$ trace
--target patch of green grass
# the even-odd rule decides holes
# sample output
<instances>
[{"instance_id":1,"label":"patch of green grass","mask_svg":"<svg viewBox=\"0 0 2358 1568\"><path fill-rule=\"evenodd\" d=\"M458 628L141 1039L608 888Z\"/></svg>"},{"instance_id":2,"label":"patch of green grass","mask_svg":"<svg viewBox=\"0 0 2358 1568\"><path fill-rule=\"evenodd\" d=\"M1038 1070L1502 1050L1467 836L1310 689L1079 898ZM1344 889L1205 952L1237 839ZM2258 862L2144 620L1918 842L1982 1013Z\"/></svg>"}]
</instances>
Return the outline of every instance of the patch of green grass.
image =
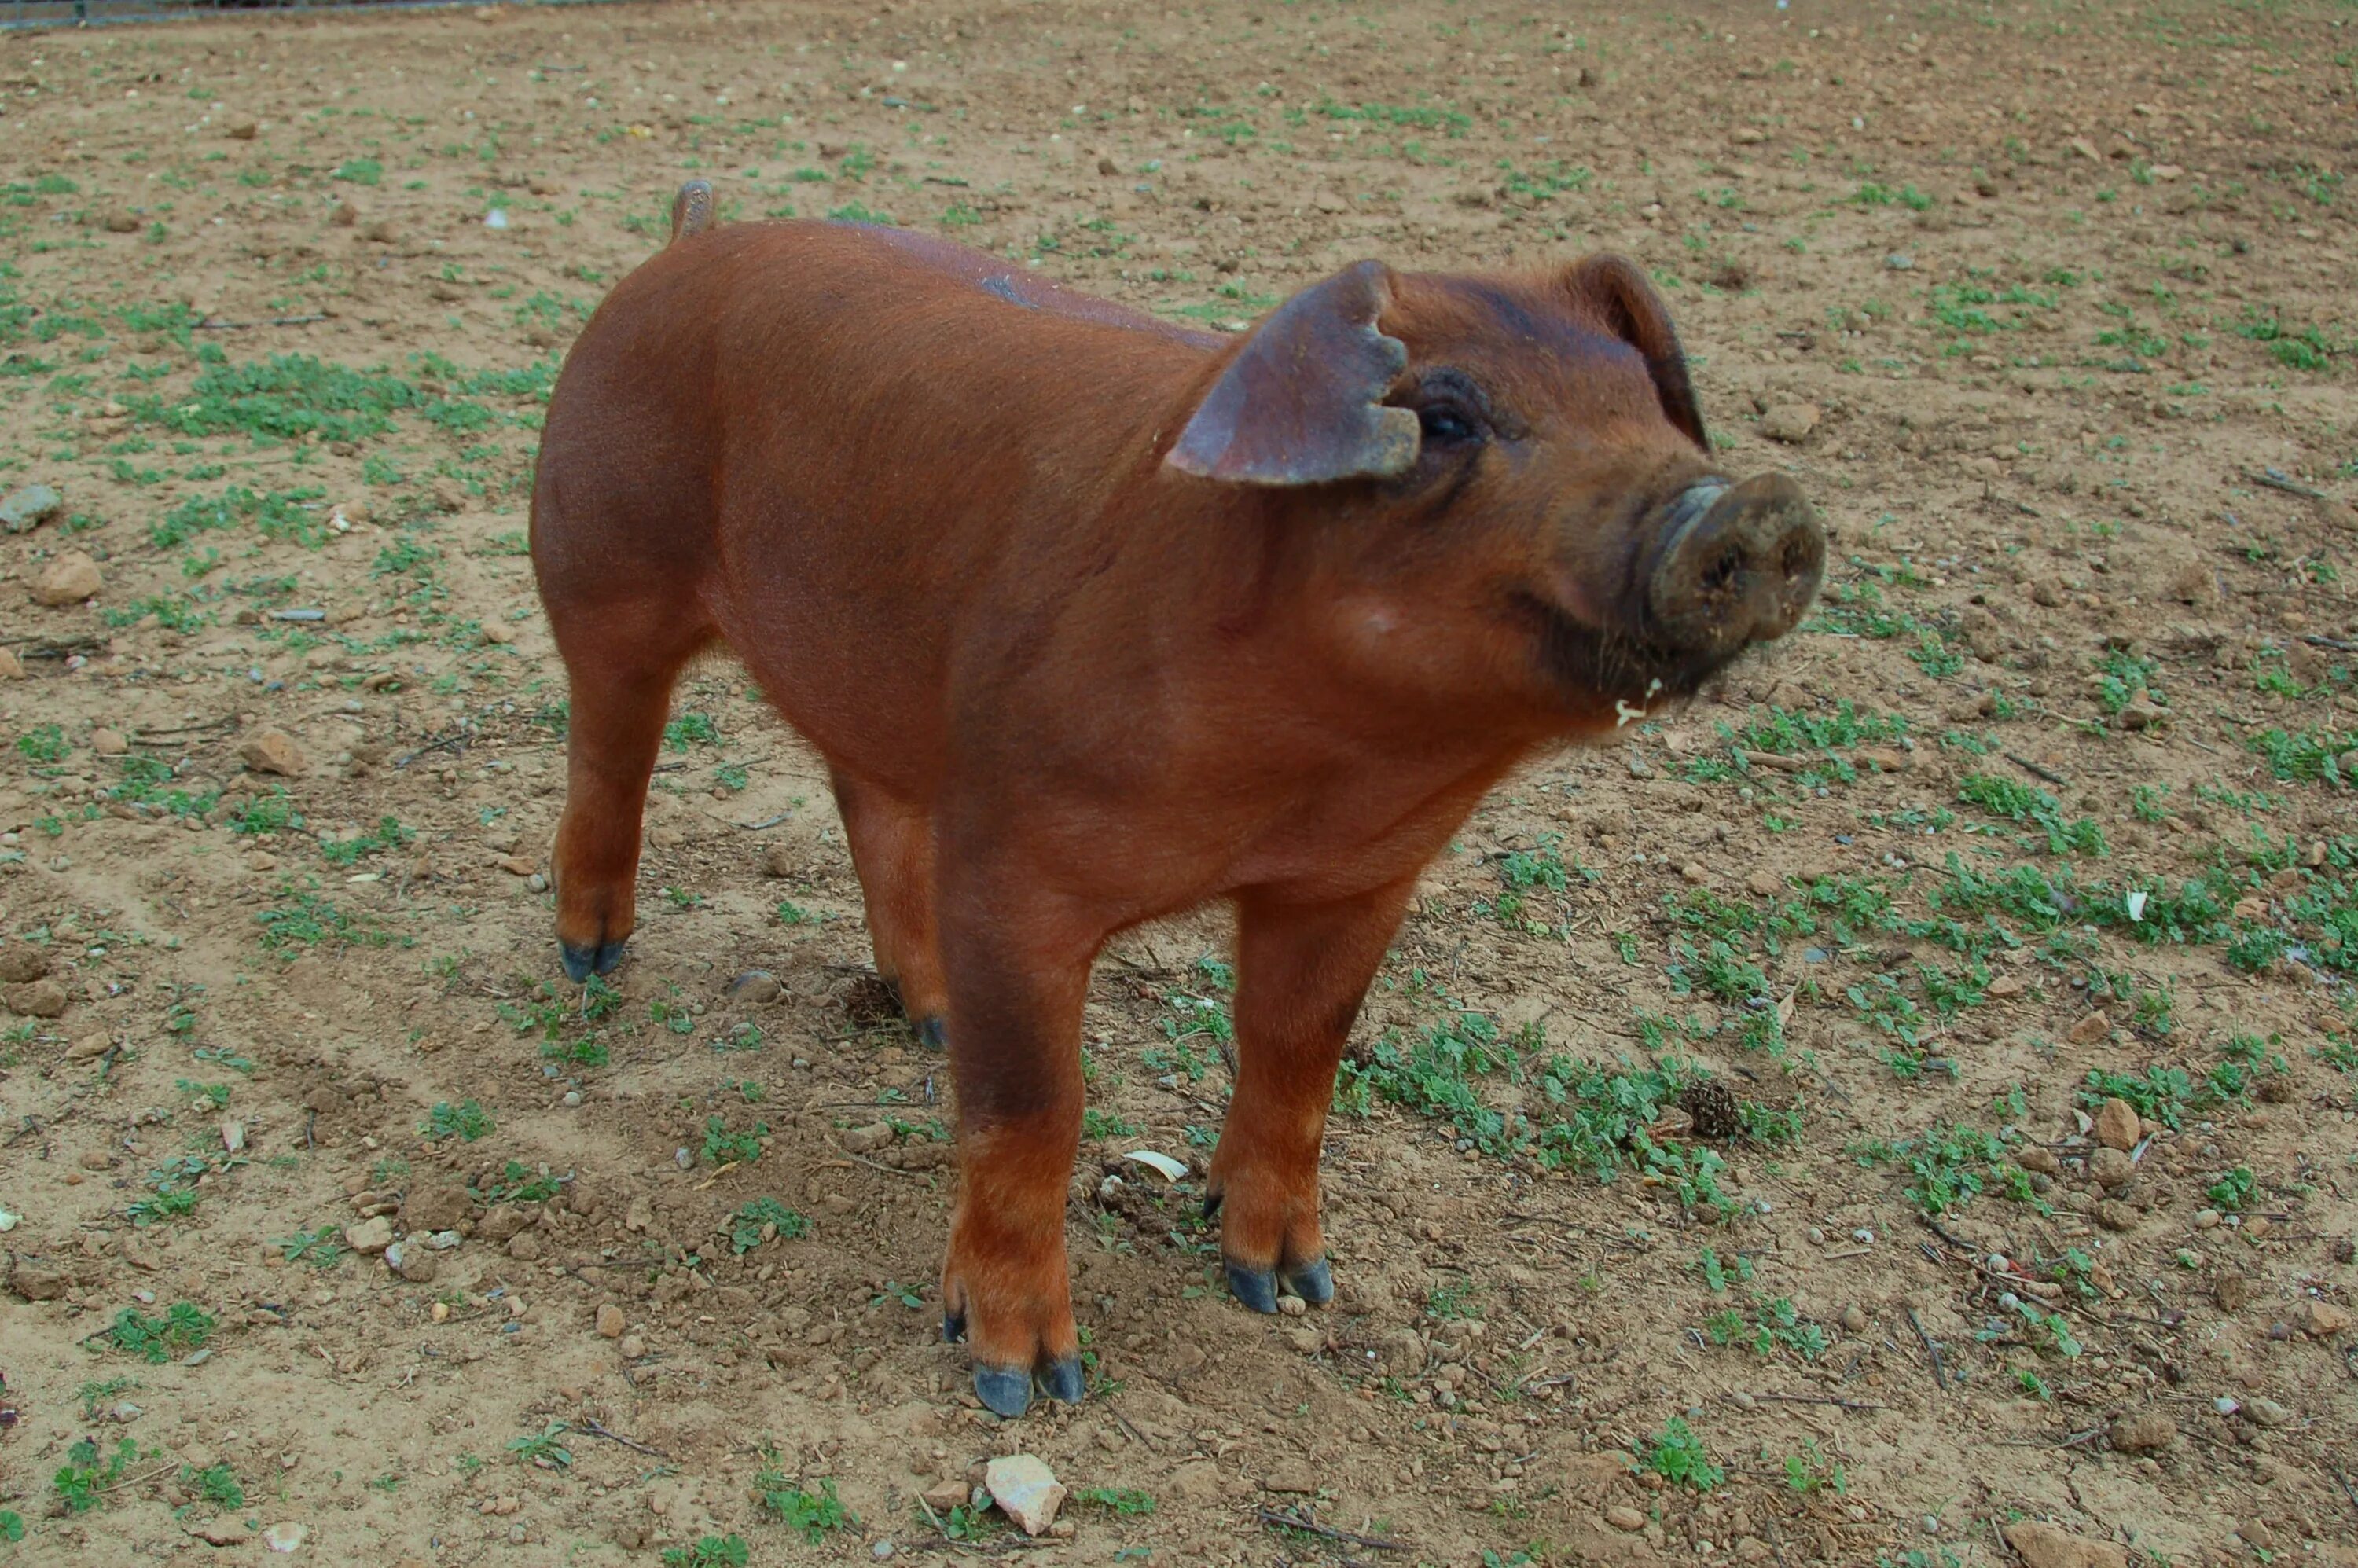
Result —
<instances>
[{"instance_id":1,"label":"patch of green grass","mask_svg":"<svg viewBox=\"0 0 2358 1568\"><path fill-rule=\"evenodd\" d=\"M1648 1437L1641 1452L1640 1467L1660 1476L1674 1487L1684 1486L1698 1493L1708 1493L1725 1480L1725 1470L1713 1462L1706 1444L1680 1416L1671 1417L1661 1431Z\"/></svg>"},{"instance_id":2,"label":"patch of green grass","mask_svg":"<svg viewBox=\"0 0 2358 1568\"><path fill-rule=\"evenodd\" d=\"M290 902L265 911L254 917L262 928L261 944L265 948L290 959L301 951L325 944L340 949L351 946L384 946L394 938L365 918L353 918L314 892L295 892Z\"/></svg>"},{"instance_id":3,"label":"patch of green grass","mask_svg":"<svg viewBox=\"0 0 2358 1568\"><path fill-rule=\"evenodd\" d=\"M856 1525L858 1519L840 1503L833 1478L822 1478L816 1492L793 1485L773 1461L758 1473L753 1487L760 1509L785 1529L800 1534L807 1544L819 1545L827 1534Z\"/></svg>"},{"instance_id":4,"label":"patch of green grass","mask_svg":"<svg viewBox=\"0 0 2358 1568\"><path fill-rule=\"evenodd\" d=\"M70 753L70 748L64 737L62 727L53 722L37 726L19 734L16 742L16 752L29 762L45 764L61 762Z\"/></svg>"},{"instance_id":5,"label":"patch of green grass","mask_svg":"<svg viewBox=\"0 0 2358 1568\"><path fill-rule=\"evenodd\" d=\"M1994 1181L2005 1195L2025 1203L2036 1202L2027 1172L2013 1162L2006 1143L1996 1135L1961 1124L1934 1124L1918 1138L1896 1141L1870 1140L1855 1150L1861 1165L1897 1164L1912 1175L1906 1195L1927 1214L1936 1217L1965 1206Z\"/></svg>"},{"instance_id":6,"label":"patch of green grass","mask_svg":"<svg viewBox=\"0 0 2358 1568\"><path fill-rule=\"evenodd\" d=\"M689 1544L665 1548L659 1553L665 1568L745 1568L750 1560L750 1548L742 1537L732 1533L724 1536L704 1535Z\"/></svg>"},{"instance_id":7,"label":"patch of green grass","mask_svg":"<svg viewBox=\"0 0 2358 1568\"><path fill-rule=\"evenodd\" d=\"M92 1338L105 1338L118 1349L154 1364L164 1364L175 1356L190 1354L205 1346L219 1320L190 1302L176 1302L161 1317L149 1317L131 1306L119 1310L110 1326Z\"/></svg>"},{"instance_id":8,"label":"patch of green grass","mask_svg":"<svg viewBox=\"0 0 2358 1568\"><path fill-rule=\"evenodd\" d=\"M741 1257L771 1239L796 1239L807 1234L810 1226L806 1217L773 1197L763 1196L744 1204L731 1216L727 1228L731 1253Z\"/></svg>"},{"instance_id":9,"label":"patch of green grass","mask_svg":"<svg viewBox=\"0 0 2358 1568\"><path fill-rule=\"evenodd\" d=\"M476 1099L469 1098L454 1105L449 1102L438 1102L430 1108L426 1120L417 1126L417 1135L434 1141L440 1141L455 1136L467 1142L475 1141L494 1130L495 1123Z\"/></svg>"},{"instance_id":10,"label":"patch of green grass","mask_svg":"<svg viewBox=\"0 0 2358 1568\"><path fill-rule=\"evenodd\" d=\"M734 1162L749 1163L760 1161L763 1151L763 1139L770 1132L766 1123L756 1122L748 1130L736 1130L729 1128L724 1118L716 1114L707 1117L702 1143L702 1158L706 1164L718 1165Z\"/></svg>"},{"instance_id":11,"label":"patch of green grass","mask_svg":"<svg viewBox=\"0 0 2358 1568\"><path fill-rule=\"evenodd\" d=\"M2238 1212L2248 1205L2255 1189L2255 1176L2248 1166L2236 1166L2226 1172L2207 1188L2207 1195L2213 1206L2227 1212Z\"/></svg>"},{"instance_id":12,"label":"patch of green grass","mask_svg":"<svg viewBox=\"0 0 2358 1568\"><path fill-rule=\"evenodd\" d=\"M2101 827L2091 818L2079 818L2067 823L2062 819L2061 801L2047 791L1989 774L1973 773L1960 785L1959 799L2010 820L2037 827L2044 837L2050 854L2077 853L2102 857L2108 850Z\"/></svg>"},{"instance_id":13,"label":"patch of green grass","mask_svg":"<svg viewBox=\"0 0 2358 1568\"><path fill-rule=\"evenodd\" d=\"M570 1466L573 1454L557 1441L570 1430L568 1422L552 1421L540 1433L512 1439L506 1445L507 1452L515 1455L519 1463L529 1464L545 1459L559 1468Z\"/></svg>"},{"instance_id":14,"label":"patch of green grass","mask_svg":"<svg viewBox=\"0 0 2358 1568\"><path fill-rule=\"evenodd\" d=\"M201 1468L183 1464L179 1476L180 1482L202 1499L224 1509L243 1509L245 1504L245 1495L232 1467L224 1462Z\"/></svg>"},{"instance_id":15,"label":"patch of green grass","mask_svg":"<svg viewBox=\"0 0 2358 1568\"><path fill-rule=\"evenodd\" d=\"M1802 1321L1790 1299L1755 1293L1750 1315L1731 1308L1715 1313L1704 1323L1704 1331L1714 1344L1744 1346L1763 1357L1780 1348L1792 1350L1808 1361L1815 1361L1828 1349L1828 1337L1819 1325Z\"/></svg>"},{"instance_id":16,"label":"patch of green grass","mask_svg":"<svg viewBox=\"0 0 2358 1568\"><path fill-rule=\"evenodd\" d=\"M718 745L720 738L717 724L709 715L699 711L691 711L666 723L664 731L664 742L667 750L685 752L692 744Z\"/></svg>"},{"instance_id":17,"label":"patch of green grass","mask_svg":"<svg viewBox=\"0 0 2358 1568\"><path fill-rule=\"evenodd\" d=\"M272 1244L280 1248L287 1262L305 1261L320 1270L331 1269L346 1253L341 1243L341 1229L333 1224L326 1224L308 1233L298 1231L295 1235L276 1239Z\"/></svg>"},{"instance_id":18,"label":"patch of green grass","mask_svg":"<svg viewBox=\"0 0 2358 1568\"><path fill-rule=\"evenodd\" d=\"M349 838L319 841L319 849L331 865L349 868L366 856L404 847L416 838L415 831L401 825L395 817L388 815L381 817L378 825L372 832Z\"/></svg>"},{"instance_id":19,"label":"patch of green grass","mask_svg":"<svg viewBox=\"0 0 2358 1568\"><path fill-rule=\"evenodd\" d=\"M233 834L251 836L298 829L305 826L305 820L296 809L292 799L283 787L274 786L266 793L246 796L231 810L226 823Z\"/></svg>"},{"instance_id":20,"label":"patch of green grass","mask_svg":"<svg viewBox=\"0 0 2358 1568\"><path fill-rule=\"evenodd\" d=\"M1151 1495L1140 1489L1105 1487L1078 1487L1069 1493L1067 1502L1074 1505L1104 1509L1121 1517L1143 1517L1156 1512L1156 1501Z\"/></svg>"},{"instance_id":21,"label":"patch of green grass","mask_svg":"<svg viewBox=\"0 0 2358 1568\"><path fill-rule=\"evenodd\" d=\"M103 1459L95 1438L84 1437L69 1447L66 1464L54 1473L51 1484L62 1511L70 1516L89 1512L97 1508L104 1493L120 1482L132 1463L142 1457L136 1443L127 1438L120 1440L110 1456Z\"/></svg>"}]
</instances>

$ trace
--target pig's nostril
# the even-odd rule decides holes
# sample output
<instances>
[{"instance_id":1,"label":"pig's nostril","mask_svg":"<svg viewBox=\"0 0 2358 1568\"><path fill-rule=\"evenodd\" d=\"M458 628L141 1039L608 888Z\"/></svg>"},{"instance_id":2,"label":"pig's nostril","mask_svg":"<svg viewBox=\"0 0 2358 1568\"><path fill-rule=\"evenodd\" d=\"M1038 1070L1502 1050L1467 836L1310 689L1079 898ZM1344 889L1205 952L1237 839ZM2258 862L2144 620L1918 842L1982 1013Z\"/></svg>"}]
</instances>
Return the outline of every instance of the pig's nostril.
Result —
<instances>
[{"instance_id":1,"label":"pig's nostril","mask_svg":"<svg viewBox=\"0 0 2358 1568\"><path fill-rule=\"evenodd\" d=\"M1705 569L1700 579L1700 586L1707 593L1720 593L1735 583L1744 569L1745 558L1741 549L1731 547L1721 552Z\"/></svg>"}]
</instances>

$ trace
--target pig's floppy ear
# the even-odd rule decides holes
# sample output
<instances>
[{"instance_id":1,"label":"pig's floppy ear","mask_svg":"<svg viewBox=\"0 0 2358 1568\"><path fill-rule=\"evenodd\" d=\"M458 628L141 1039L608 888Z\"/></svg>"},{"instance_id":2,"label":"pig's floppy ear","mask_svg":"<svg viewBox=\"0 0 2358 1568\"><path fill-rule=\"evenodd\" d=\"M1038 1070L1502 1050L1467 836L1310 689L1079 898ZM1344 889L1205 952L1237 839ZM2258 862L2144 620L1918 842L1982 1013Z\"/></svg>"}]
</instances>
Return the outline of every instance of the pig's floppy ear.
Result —
<instances>
[{"instance_id":1,"label":"pig's floppy ear","mask_svg":"<svg viewBox=\"0 0 2358 1568\"><path fill-rule=\"evenodd\" d=\"M1636 349L1645 360L1665 415L1672 424L1707 453L1710 449L1688 368L1663 302L1637 265L1623 257L1607 254L1585 258L1568 269L1563 282L1575 302L1594 312L1606 330Z\"/></svg>"},{"instance_id":2,"label":"pig's floppy ear","mask_svg":"<svg viewBox=\"0 0 2358 1568\"><path fill-rule=\"evenodd\" d=\"M1420 446L1419 422L1412 411L1385 406L1382 400L1407 362L1403 343L1381 333L1375 323L1390 297L1390 274L1380 263L1365 260L1295 295L1260 325L1199 404L1164 461L1183 472L1220 481L1270 486L1299 486L1401 473L1416 462Z\"/></svg>"}]
</instances>

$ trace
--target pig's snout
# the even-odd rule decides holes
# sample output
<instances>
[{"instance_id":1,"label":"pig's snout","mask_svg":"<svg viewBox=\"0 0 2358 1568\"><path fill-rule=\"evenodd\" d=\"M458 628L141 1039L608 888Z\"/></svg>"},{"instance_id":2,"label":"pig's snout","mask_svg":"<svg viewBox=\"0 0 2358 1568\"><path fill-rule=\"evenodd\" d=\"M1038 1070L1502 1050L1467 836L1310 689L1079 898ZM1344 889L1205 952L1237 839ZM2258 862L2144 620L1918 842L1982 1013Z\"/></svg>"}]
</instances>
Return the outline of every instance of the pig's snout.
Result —
<instances>
[{"instance_id":1,"label":"pig's snout","mask_svg":"<svg viewBox=\"0 0 2358 1568\"><path fill-rule=\"evenodd\" d=\"M1824 568L1825 537L1813 510L1794 481L1772 472L1730 486L1717 480L1698 481L1672 502L1662 523L1662 544L1648 588L1647 605L1662 638L1683 652L1731 654L1748 644L1779 638L1796 625L1820 587Z\"/></svg>"}]
</instances>

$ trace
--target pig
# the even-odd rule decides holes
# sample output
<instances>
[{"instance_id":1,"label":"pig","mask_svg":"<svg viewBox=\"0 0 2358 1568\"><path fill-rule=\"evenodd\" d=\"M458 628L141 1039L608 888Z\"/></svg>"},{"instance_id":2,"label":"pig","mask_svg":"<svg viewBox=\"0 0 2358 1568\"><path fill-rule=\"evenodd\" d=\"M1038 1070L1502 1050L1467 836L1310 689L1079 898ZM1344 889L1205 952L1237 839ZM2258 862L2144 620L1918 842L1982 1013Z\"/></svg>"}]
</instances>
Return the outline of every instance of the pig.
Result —
<instances>
[{"instance_id":1,"label":"pig","mask_svg":"<svg viewBox=\"0 0 2358 1568\"><path fill-rule=\"evenodd\" d=\"M1236 916L1236 1084L1205 1182L1233 1296L1258 1313L1333 1297L1320 1216L1319 1149L1341 1051L1422 871L1489 789L1531 755L1678 705L1745 651L1792 630L1822 581L1824 533L1790 477L1720 471L1667 309L1637 265L1608 254L1509 275L1416 274L1362 260L1300 290L1238 337L1195 331L1056 285L1001 259L891 227L811 222L717 224L701 181L679 193L671 242L612 289L569 352L551 398L532 500L531 557L571 694L566 801L553 856L559 956L573 980L612 969L633 931L643 806L678 671L704 650L732 650L784 719L827 760L877 961L922 1040L946 1049L955 1084L961 1183L940 1280L945 1334L967 1339L977 1395L1001 1416L1084 1393L1065 1241L1065 1199L1083 1117L1082 1013L1095 957L1114 933L1216 900Z\"/></svg>"}]
</instances>

